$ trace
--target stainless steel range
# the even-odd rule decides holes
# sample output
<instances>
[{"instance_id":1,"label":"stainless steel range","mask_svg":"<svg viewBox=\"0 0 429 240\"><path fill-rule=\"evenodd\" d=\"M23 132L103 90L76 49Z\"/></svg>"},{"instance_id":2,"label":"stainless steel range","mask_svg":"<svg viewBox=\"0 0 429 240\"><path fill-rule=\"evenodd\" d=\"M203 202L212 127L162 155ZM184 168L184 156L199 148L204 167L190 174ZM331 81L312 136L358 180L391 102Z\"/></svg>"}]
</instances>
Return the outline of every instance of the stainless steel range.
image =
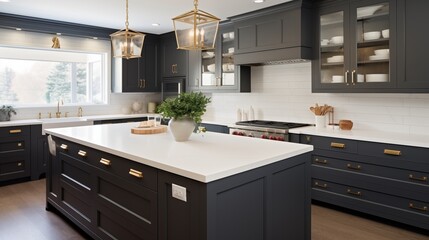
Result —
<instances>
[{"instance_id":1,"label":"stainless steel range","mask_svg":"<svg viewBox=\"0 0 429 240\"><path fill-rule=\"evenodd\" d=\"M230 134L242 136L253 137L273 140L284 141L289 141L289 129L299 127L310 126L311 124L296 123L280 122L273 121L255 120L250 121L245 121L237 122L234 127L230 127Z\"/></svg>"}]
</instances>

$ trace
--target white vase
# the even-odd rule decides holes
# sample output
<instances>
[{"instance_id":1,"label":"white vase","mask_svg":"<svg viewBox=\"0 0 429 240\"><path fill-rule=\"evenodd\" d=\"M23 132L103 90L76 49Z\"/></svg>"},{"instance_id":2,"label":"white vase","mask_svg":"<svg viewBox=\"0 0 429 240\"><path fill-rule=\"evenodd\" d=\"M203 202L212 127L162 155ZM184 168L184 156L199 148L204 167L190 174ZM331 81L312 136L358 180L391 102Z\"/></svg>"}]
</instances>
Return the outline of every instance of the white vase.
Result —
<instances>
[{"instance_id":1,"label":"white vase","mask_svg":"<svg viewBox=\"0 0 429 240\"><path fill-rule=\"evenodd\" d=\"M179 142L187 141L191 135L195 128L195 123L192 119L188 118L183 118L185 119L178 119L180 120L175 119L171 119L169 122L169 127L176 141Z\"/></svg>"}]
</instances>

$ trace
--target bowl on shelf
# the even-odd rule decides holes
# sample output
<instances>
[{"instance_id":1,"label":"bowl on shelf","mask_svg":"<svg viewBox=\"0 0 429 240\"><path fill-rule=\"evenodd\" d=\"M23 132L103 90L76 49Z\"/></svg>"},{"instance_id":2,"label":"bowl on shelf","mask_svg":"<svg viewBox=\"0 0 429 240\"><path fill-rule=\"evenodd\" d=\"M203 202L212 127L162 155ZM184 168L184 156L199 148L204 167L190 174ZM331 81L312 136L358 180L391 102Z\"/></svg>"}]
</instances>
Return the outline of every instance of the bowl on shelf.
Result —
<instances>
[{"instance_id":1,"label":"bowl on shelf","mask_svg":"<svg viewBox=\"0 0 429 240\"><path fill-rule=\"evenodd\" d=\"M334 56L327 58L327 62L330 63L340 63L344 62L344 56L342 55L337 55L335 56Z\"/></svg>"},{"instance_id":2,"label":"bowl on shelf","mask_svg":"<svg viewBox=\"0 0 429 240\"><path fill-rule=\"evenodd\" d=\"M215 53L210 51L205 51L207 52L202 52L202 57L205 58L211 58L215 56Z\"/></svg>"},{"instance_id":3,"label":"bowl on shelf","mask_svg":"<svg viewBox=\"0 0 429 240\"><path fill-rule=\"evenodd\" d=\"M229 39L229 33L223 33L223 35L222 35L224 39Z\"/></svg>"},{"instance_id":4,"label":"bowl on shelf","mask_svg":"<svg viewBox=\"0 0 429 240\"><path fill-rule=\"evenodd\" d=\"M375 55L369 56L369 60L387 60L389 59L389 55L388 54L386 55Z\"/></svg>"},{"instance_id":5,"label":"bowl on shelf","mask_svg":"<svg viewBox=\"0 0 429 240\"><path fill-rule=\"evenodd\" d=\"M375 40L380 38L381 36L381 32L379 31L370 31L372 32L367 32L363 34L364 41L365 40Z\"/></svg>"},{"instance_id":6,"label":"bowl on shelf","mask_svg":"<svg viewBox=\"0 0 429 240\"><path fill-rule=\"evenodd\" d=\"M362 83L364 82L365 76L362 74L358 74L357 77L357 82Z\"/></svg>"},{"instance_id":7,"label":"bowl on shelf","mask_svg":"<svg viewBox=\"0 0 429 240\"><path fill-rule=\"evenodd\" d=\"M378 50L374 50L375 55L382 56L389 56L389 54L390 50L388 49L376 49Z\"/></svg>"},{"instance_id":8,"label":"bowl on shelf","mask_svg":"<svg viewBox=\"0 0 429 240\"><path fill-rule=\"evenodd\" d=\"M234 39L234 32L229 32L228 35L229 33L229 38L232 39Z\"/></svg>"},{"instance_id":9,"label":"bowl on shelf","mask_svg":"<svg viewBox=\"0 0 429 240\"><path fill-rule=\"evenodd\" d=\"M329 39L322 39L321 42L321 46L327 46L329 43Z\"/></svg>"},{"instance_id":10,"label":"bowl on shelf","mask_svg":"<svg viewBox=\"0 0 429 240\"><path fill-rule=\"evenodd\" d=\"M342 130L351 130L353 126L353 122L350 120L339 120L339 128Z\"/></svg>"},{"instance_id":11,"label":"bowl on shelf","mask_svg":"<svg viewBox=\"0 0 429 240\"><path fill-rule=\"evenodd\" d=\"M384 29L386 30L382 30L382 34L383 38L389 38L389 31L390 33L389 29Z\"/></svg>"},{"instance_id":12,"label":"bowl on shelf","mask_svg":"<svg viewBox=\"0 0 429 240\"><path fill-rule=\"evenodd\" d=\"M389 76L388 74L366 74L365 79L366 77L366 82L388 82Z\"/></svg>"},{"instance_id":13,"label":"bowl on shelf","mask_svg":"<svg viewBox=\"0 0 429 240\"><path fill-rule=\"evenodd\" d=\"M215 72L215 64L211 64L207 66L207 70L210 72Z\"/></svg>"},{"instance_id":14,"label":"bowl on shelf","mask_svg":"<svg viewBox=\"0 0 429 240\"><path fill-rule=\"evenodd\" d=\"M343 83L344 81L344 76L342 75L333 75L332 78L332 83Z\"/></svg>"},{"instance_id":15,"label":"bowl on shelf","mask_svg":"<svg viewBox=\"0 0 429 240\"><path fill-rule=\"evenodd\" d=\"M343 44L344 40L344 37L342 36L335 36L331 38L330 43L333 44Z\"/></svg>"},{"instance_id":16,"label":"bowl on shelf","mask_svg":"<svg viewBox=\"0 0 429 240\"><path fill-rule=\"evenodd\" d=\"M228 48L228 53L234 53L234 48L232 47L230 48Z\"/></svg>"}]
</instances>

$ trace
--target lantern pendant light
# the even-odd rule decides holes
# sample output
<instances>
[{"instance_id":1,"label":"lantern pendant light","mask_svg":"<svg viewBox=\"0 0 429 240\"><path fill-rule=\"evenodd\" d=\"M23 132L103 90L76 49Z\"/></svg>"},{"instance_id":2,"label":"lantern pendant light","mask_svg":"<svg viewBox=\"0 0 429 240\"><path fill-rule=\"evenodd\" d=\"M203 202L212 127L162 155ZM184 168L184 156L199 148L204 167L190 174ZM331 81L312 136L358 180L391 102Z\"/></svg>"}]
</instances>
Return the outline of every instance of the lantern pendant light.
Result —
<instances>
[{"instance_id":1,"label":"lantern pendant light","mask_svg":"<svg viewBox=\"0 0 429 240\"><path fill-rule=\"evenodd\" d=\"M128 28L129 24L128 19L128 0L126 0L126 19L125 26L126 28L116 32L110 35L112 44L113 52L113 57L117 57L129 59L132 58L137 58L141 57L141 54L145 37L145 34L140 33L132 30Z\"/></svg>"},{"instance_id":2,"label":"lantern pendant light","mask_svg":"<svg viewBox=\"0 0 429 240\"><path fill-rule=\"evenodd\" d=\"M173 21L178 49L191 50L201 50L214 49L216 37L218 30L219 23L220 19L213 15L204 11L198 9L198 0L194 0L194 9L188 12L178 16L172 19Z\"/></svg>"}]
</instances>

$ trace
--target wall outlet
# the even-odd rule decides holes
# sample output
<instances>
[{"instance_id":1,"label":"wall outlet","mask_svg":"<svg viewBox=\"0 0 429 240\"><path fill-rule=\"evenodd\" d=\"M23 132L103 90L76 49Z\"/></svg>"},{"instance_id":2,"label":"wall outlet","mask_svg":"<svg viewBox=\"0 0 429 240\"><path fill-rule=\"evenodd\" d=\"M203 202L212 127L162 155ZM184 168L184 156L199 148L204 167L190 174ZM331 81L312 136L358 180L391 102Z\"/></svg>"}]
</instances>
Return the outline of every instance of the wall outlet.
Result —
<instances>
[{"instance_id":1,"label":"wall outlet","mask_svg":"<svg viewBox=\"0 0 429 240\"><path fill-rule=\"evenodd\" d=\"M183 201L186 202L187 202L187 195L186 188L175 184L172 184L172 197Z\"/></svg>"}]
</instances>

